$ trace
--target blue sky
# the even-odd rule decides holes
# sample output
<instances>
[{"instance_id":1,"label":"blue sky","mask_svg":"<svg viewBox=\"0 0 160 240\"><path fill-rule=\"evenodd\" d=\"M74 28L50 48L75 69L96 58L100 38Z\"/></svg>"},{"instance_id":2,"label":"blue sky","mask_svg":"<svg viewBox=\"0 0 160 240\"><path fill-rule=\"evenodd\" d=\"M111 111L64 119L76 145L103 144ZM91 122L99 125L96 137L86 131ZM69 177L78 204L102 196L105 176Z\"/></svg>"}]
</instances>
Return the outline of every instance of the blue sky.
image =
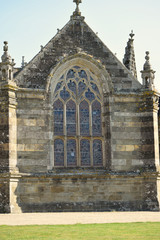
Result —
<instances>
[{"instance_id":1,"label":"blue sky","mask_svg":"<svg viewBox=\"0 0 160 240\"><path fill-rule=\"evenodd\" d=\"M83 16L85 16L85 20L90 27L96 32L101 39L109 48L112 52L117 54L118 59L122 62L127 41L128 41L129 33L133 30L135 34L135 49L138 77L138 78L141 83L141 78L140 71L142 70L145 59L145 51L150 51L150 60L152 67L156 72L155 84L157 89L160 91L160 23L160 0L136 0L132 1L124 0L119 1L97 0L82 0L82 4L79 5ZM69 20L71 15L75 8L75 5L72 0L13 0L1 0L0 15L0 56L3 52L3 41L6 40L9 42L9 53L15 60L17 67L21 65L21 57L25 55L25 59L28 63L40 49L40 45L44 45L57 33L57 28L61 29Z\"/></svg>"}]
</instances>

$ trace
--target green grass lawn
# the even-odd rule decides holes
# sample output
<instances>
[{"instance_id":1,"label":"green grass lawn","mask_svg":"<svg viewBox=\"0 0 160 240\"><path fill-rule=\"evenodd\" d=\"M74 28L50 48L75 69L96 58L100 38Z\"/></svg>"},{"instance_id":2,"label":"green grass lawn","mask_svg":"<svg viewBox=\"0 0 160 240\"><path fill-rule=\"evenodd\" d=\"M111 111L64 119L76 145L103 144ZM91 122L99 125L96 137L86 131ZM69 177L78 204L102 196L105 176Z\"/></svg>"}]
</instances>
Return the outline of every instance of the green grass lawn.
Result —
<instances>
[{"instance_id":1,"label":"green grass lawn","mask_svg":"<svg viewBox=\"0 0 160 240\"><path fill-rule=\"evenodd\" d=\"M70 225L48 226L7 226L0 226L0 240L109 240L137 240L141 239L146 240L160 240L160 223L128 223L124 224L90 224L84 225L80 224L74 225Z\"/></svg>"}]
</instances>

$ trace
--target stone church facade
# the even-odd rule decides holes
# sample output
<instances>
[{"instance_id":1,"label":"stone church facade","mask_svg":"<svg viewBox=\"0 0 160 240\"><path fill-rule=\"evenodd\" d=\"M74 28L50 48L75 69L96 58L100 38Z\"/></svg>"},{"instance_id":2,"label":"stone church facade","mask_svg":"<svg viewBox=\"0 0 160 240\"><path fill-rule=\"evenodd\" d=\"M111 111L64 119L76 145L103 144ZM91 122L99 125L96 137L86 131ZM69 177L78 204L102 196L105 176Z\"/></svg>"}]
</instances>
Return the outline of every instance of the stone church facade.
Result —
<instances>
[{"instance_id":1,"label":"stone church facade","mask_svg":"<svg viewBox=\"0 0 160 240\"><path fill-rule=\"evenodd\" d=\"M146 52L146 59L142 73L143 84L138 83L133 42L134 33L131 33L125 52L123 65L117 58L102 42L94 32L89 28L79 10L80 1L75 0L77 7L70 20L29 63L19 69L15 68L15 63L8 53L8 43L4 41L4 51L0 65L0 213L74 211L129 211L146 210L159 211L159 203L160 186L159 177L159 156L158 111L159 94L154 88L154 74L149 61L149 52Z\"/></svg>"}]
</instances>

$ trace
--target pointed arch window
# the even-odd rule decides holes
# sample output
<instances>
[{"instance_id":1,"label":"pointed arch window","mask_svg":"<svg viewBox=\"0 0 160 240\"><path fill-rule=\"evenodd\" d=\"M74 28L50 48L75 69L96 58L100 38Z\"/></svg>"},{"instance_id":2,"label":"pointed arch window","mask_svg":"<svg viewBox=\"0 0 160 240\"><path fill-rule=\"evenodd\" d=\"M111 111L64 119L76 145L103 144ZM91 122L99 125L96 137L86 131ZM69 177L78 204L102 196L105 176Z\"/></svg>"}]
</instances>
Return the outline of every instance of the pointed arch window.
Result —
<instances>
[{"instance_id":1,"label":"pointed arch window","mask_svg":"<svg viewBox=\"0 0 160 240\"><path fill-rule=\"evenodd\" d=\"M56 100L53 106L54 116L54 134L57 135L63 135L64 131L63 123L64 121L64 107L62 101L61 102L58 98L57 102Z\"/></svg>"},{"instance_id":2,"label":"pointed arch window","mask_svg":"<svg viewBox=\"0 0 160 240\"><path fill-rule=\"evenodd\" d=\"M77 146L76 148L76 140L72 139L68 139L70 140L67 140L67 166L75 167L77 164L77 158L76 154L77 156L76 150Z\"/></svg>"},{"instance_id":3,"label":"pointed arch window","mask_svg":"<svg viewBox=\"0 0 160 240\"><path fill-rule=\"evenodd\" d=\"M53 95L53 122L54 156L54 167L75 167L79 166L86 167L97 167L103 166L103 144L104 140L102 128L102 106L103 100L96 76L87 69L84 69L79 66L74 66L70 69L66 70L55 85L55 89Z\"/></svg>"},{"instance_id":4,"label":"pointed arch window","mask_svg":"<svg viewBox=\"0 0 160 240\"><path fill-rule=\"evenodd\" d=\"M96 102L95 100L92 104L92 132L93 136L101 136L102 132L101 121L101 106L100 102L96 100Z\"/></svg>"},{"instance_id":5,"label":"pointed arch window","mask_svg":"<svg viewBox=\"0 0 160 240\"><path fill-rule=\"evenodd\" d=\"M91 159L90 156L90 141L88 140L83 139L85 140L81 140L80 145L81 161L81 165L84 166L90 166L90 162L91 164L90 159Z\"/></svg>"},{"instance_id":6,"label":"pointed arch window","mask_svg":"<svg viewBox=\"0 0 160 240\"><path fill-rule=\"evenodd\" d=\"M83 137L84 136L90 135L89 118L89 106L88 102L84 100L84 102L83 100L80 104L79 110L80 108L80 133Z\"/></svg>"},{"instance_id":7,"label":"pointed arch window","mask_svg":"<svg viewBox=\"0 0 160 240\"><path fill-rule=\"evenodd\" d=\"M70 136L75 136L76 134L76 105L74 101L71 100L67 103L66 108L66 115L67 131L67 135Z\"/></svg>"},{"instance_id":8,"label":"pointed arch window","mask_svg":"<svg viewBox=\"0 0 160 240\"><path fill-rule=\"evenodd\" d=\"M56 139L54 142L54 152L55 166L64 166L64 141L61 139Z\"/></svg>"},{"instance_id":9,"label":"pointed arch window","mask_svg":"<svg viewBox=\"0 0 160 240\"><path fill-rule=\"evenodd\" d=\"M102 166L103 164L103 159L102 155L103 157L102 150L102 141L100 140L94 140L93 143L93 165L96 166Z\"/></svg>"}]
</instances>

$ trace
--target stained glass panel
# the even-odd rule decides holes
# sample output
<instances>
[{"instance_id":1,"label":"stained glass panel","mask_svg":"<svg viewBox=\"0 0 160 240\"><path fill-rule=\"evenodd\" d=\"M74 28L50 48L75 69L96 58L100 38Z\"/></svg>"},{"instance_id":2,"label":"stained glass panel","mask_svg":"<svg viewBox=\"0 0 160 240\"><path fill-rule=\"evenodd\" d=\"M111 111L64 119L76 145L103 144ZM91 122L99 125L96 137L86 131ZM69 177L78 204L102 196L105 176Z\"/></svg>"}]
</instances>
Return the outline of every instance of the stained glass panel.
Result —
<instances>
[{"instance_id":1,"label":"stained glass panel","mask_svg":"<svg viewBox=\"0 0 160 240\"><path fill-rule=\"evenodd\" d=\"M88 78L86 72L83 70L82 70L78 73L80 78L83 78L87 80Z\"/></svg>"},{"instance_id":2,"label":"stained glass panel","mask_svg":"<svg viewBox=\"0 0 160 240\"><path fill-rule=\"evenodd\" d=\"M74 66L75 69L79 69L81 67L78 66Z\"/></svg>"},{"instance_id":3,"label":"stained glass panel","mask_svg":"<svg viewBox=\"0 0 160 240\"><path fill-rule=\"evenodd\" d=\"M100 140L94 140L93 143L93 162L94 166L101 166L103 165L102 150L102 141Z\"/></svg>"},{"instance_id":4,"label":"stained glass panel","mask_svg":"<svg viewBox=\"0 0 160 240\"><path fill-rule=\"evenodd\" d=\"M81 102L80 107L80 134L83 136L88 136L90 135L89 126L89 106L87 102L87 100L86 102L85 100Z\"/></svg>"},{"instance_id":5,"label":"stained glass panel","mask_svg":"<svg viewBox=\"0 0 160 240\"><path fill-rule=\"evenodd\" d=\"M88 90L85 94L86 98L91 102L95 99L95 96L93 92L92 93L88 87Z\"/></svg>"},{"instance_id":6,"label":"stained glass panel","mask_svg":"<svg viewBox=\"0 0 160 240\"><path fill-rule=\"evenodd\" d=\"M66 89L65 86L61 92L60 90L60 95L63 100L66 101L68 98L69 100L70 94Z\"/></svg>"},{"instance_id":7,"label":"stained glass panel","mask_svg":"<svg viewBox=\"0 0 160 240\"><path fill-rule=\"evenodd\" d=\"M54 115L54 134L57 135L63 135L63 128L64 112L63 103L59 100L58 100L54 103L53 107Z\"/></svg>"},{"instance_id":8,"label":"stained glass panel","mask_svg":"<svg viewBox=\"0 0 160 240\"><path fill-rule=\"evenodd\" d=\"M76 160L77 162L76 158L77 160L76 153L76 141L72 139L71 139L67 141L67 166L76 166Z\"/></svg>"},{"instance_id":9,"label":"stained glass panel","mask_svg":"<svg viewBox=\"0 0 160 240\"><path fill-rule=\"evenodd\" d=\"M81 165L84 166L90 166L90 141L88 140L81 140L80 145L81 162Z\"/></svg>"},{"instance_id":10,"label":"stained glass panel","mask_svg":"<svg viewBox=\"0 0 160 240\"><path fill-rule=\"evenodd\" d=\"M68 84L68 88L76 95L76 83L75 82L70 80Z\"/></svg>"},{"instance_id":11,"label":"stained glass panel","mask_svg":"<svg viewBox=\"0 0 160 240\"><path fill-rule=\"evenodd\" d=\"M67 135L70 136L75 136L76 134L76 104L71 100L67 103L66 108L66 112L67 128Z\"/></svg>"},{"instance_id":12,"label":"stained glass panel","mask_svg":"<svg viewBox=\"0 0 160 240\"><path fill-rule=\"evenodd\" d=\"M72 69L70 69L67 74L67 79L72 78L76 77L75 76L75 71Z\"/></svg>"},{"instance_id":13,"label":"stained glass panel","mask_svg":"<svg viewBox=\"0 0 160 240\"><path fill-rule=\"evenodd\" d=\"M99 90L96 84L91 82L92 89L98 93L99 95Z\"/></svg>"},{"instance_id":14,"label":"stained glass panel","mask_svg":"<svg viewBox=\"0 0 160 240\"><path fill-rule=\"evenodd\" d=\"M101 127L101 104L96 100L97 101L93 102L92 107L92 132L93 136L101 136L102 132Z\"/></svg>"},{"instance_id":15,"label":"stained glass panel","mask_svg":"<svg viewBox=\"0 0 160 240\"><path fill-rule=\"evenodd\" d=\"M64 166L64 144L63 140L59 139L56 139L54 142L54 160L55 166Z\"/></svg>"},{"instance_id":16,"label":"stained glass panel","mask_svg":"<svg viewBox=\"0 0 160 240\"><path fill-rule=\"evenodd\" d=\"M55 90L55 92L59 90L61 87L63 83L63 81L62 81L58 83L57 84Z\"/></svg>"},{"instance_id":17,"label":"stained glass panel","mask_svg":"<svg viewBox=\"0 0 160 240\"><path fill-rule=\"evenodd\" d=\"M86 83L85 85L84 81L80 81L78 85L78 94L79 96L84 92L86 88Z\"/></svg>"}]
</instances>

